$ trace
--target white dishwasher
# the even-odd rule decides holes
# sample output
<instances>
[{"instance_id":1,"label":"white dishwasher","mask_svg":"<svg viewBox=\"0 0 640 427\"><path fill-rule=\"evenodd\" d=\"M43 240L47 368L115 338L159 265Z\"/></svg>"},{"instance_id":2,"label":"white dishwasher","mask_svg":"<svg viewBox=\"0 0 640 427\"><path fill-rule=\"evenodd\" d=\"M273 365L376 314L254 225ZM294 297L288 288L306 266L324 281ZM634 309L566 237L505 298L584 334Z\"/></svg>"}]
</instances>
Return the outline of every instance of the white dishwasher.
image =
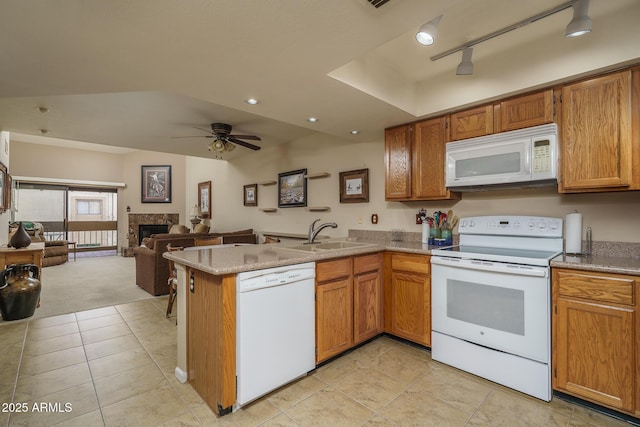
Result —
<instances>
[{"instance_id":1,"label":"white dishwasher","mask_svg":"<svg viewBox=\"0 0 640 427\"><path fill-rule=\"evenodd\" d=\"M237 347L236 351L237 387L237 402L233 410L315 369L315 262L240 273L236 276L237 300Z\"/></svg>"}]
</instances>

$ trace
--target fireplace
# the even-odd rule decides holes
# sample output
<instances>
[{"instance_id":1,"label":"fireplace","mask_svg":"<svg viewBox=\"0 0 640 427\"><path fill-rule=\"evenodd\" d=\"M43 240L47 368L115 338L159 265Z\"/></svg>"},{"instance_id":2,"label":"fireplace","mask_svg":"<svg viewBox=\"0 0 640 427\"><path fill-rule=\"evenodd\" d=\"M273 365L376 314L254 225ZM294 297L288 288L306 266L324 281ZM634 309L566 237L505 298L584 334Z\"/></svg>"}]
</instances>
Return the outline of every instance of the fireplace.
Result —
<instances>
[{"instance_id":1,"label":"fireplace","mask_svg":"<svg viewBox=\"0 0 640 427\"><path fill-rule=\"evenodd\" d=\"M124 247L122 250L122 256L133 256L133 248L138 247L145 236L142 235L140 231L139 225L160 225L164 227L164 232L171 228L172 225L179 224L179 214L175 213L161 214L141 213L143 214L128 213L128 247ZM157 233L159 231L154 231L150 234Z\"/></svg>"},{"instance_id":2,"label":"fireplace","mask_svg":"<svg viewBox=\"0 0 640 427\"><path fill-rule=\"evenodd\" d=\"M138 245L142 245L141 244L144 238L149 237L153 234L166 233L168 232L169 228L168 224L138 224Z\"/></svg>"}]
</instances>

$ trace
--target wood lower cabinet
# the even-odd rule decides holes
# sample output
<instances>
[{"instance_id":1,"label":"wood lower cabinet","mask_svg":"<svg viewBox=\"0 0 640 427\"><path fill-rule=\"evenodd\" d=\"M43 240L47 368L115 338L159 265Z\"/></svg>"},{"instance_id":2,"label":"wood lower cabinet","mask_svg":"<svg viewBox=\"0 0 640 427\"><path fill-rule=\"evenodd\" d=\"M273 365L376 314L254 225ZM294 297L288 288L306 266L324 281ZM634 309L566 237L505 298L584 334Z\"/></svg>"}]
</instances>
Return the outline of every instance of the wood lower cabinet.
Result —
<instances>
[{"instance_id":1,"label":"wood lower cabinet","mask_svg":"<svg viewBox=\"0 0 640 427\"><path fill-rule=\"evenodd\" d=\"M385 256L385 330L389 333L426 346L431 346L431 297L430 256L422 255L389 252Z\"/></svg>"},{"instance_id":2,"label":"wood lower cabinet","mask_svg":"<svg viewBox=\"0 0 640 427\"><path fill-rule=\"evenodd\" d=\"M316 265L316 363L324 361L345 351L357 344L378 335L383 331L382 316L381 254L372 254L319 262Z\"/></svg>"},{"instance_id":3,"label":"wood lower cabinet","mask_svg":"<svg viewBox=\"0 0 640 427\"><path fill-rule=\"evenodd\" d=\"M640 374L638 359L640 344L638 309L639 277L562 269L553 269L553 341L552 346L553 388L589 401L636 416L640 415L640 391L638 381Z\"/></svg>"},{"instance_id":4,"label":"wood lower cabinet","mask_svg":"<svg viewBox=\"0 0 640 427\"><path fill-rule=\"evenodd\" d=\"M380 253L377 254L360 256L354 257L353 296L354 294L353 307L354 344L358 344L376 336L383 332L383 293L381 267L382 263L382 257Z\"/></svg>"},{"instance_id":5,"label":"wood lower cabinet","mask_svg":"<svg viewBox=\"0 0 640 427\"><path fill-rule=\"evenodd\" d=\"M187 361L188 381L214 412L219 415L229 412L236 399L236 300L235 275L216 276L197 270L187 270L188 283L186 299L187 307Z\"/></svg>"},{"instance_id":6,"label":"wood lower cabinet","mask_svg":"<svg viewBox=\"0 0 640 427\"><path fill-rule=\"evenodd\" d=\"M563 86L562 91L562 99L560 153L560 192L602 191L616 189L636 189L640 184L633 180L633 162L638 156L638 147L633 148L632 119L632 70L627 70ZM635 75L636 96L638 91L638 79ZM637 118L639 112L637 107L635 113ZM636 141L636 147L640 141Z\"/></svg>"}]
</instances>

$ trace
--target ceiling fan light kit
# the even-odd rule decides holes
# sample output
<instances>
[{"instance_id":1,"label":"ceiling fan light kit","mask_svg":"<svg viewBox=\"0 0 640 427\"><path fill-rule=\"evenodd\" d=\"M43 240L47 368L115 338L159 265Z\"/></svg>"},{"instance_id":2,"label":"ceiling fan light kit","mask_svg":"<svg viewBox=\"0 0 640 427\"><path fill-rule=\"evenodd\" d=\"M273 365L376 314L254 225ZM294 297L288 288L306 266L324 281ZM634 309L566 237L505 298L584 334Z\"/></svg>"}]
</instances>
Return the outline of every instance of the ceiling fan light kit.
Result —
<instances>
[{"instance_id":1,"label":"ceiling fan light kit","mask_svg":"<svg viewBox=\"0 0 640 427\"><path fill-rule=\"evenodd\" d=\"M463 54L462 62L458 66L456 75L467 75L473 73L473 65L471 62L471 52L467 53L472 47L476 45L530 24L539 20L555 14L569 8L573 8L573 18L566 28L565 37L576 37L591 32L591 20L588 15L588 10L589 0L572 0L564 3L553 8L535 15L504 28L474 40L468 42L462 45L431 57L431 61L435 61L462 50ZM467 63L464 62L468 59Z\"/></svg>"},{"instance_id":2,"label":"ceiling fan light kit","mask_svg":"<svg viewBox=\"0 0 640 427\"><path fill-rule=\"evenodd\" d=\"M210 123L211 130L196 127L196 129L202 130L211 134L212 135L200 136L196 137L215 138L212 142L208 144L209 151L219 152L228 152L232 151L236 148L235 144L254 150L260 150L261 147L242 140L246 139L260 141L260 137L253 135L237 135L231 134L232 126L225 123ZM191 138L197 136L186 136L184 137L173 137L176 138Z\"/></svg>"}]
</instances>

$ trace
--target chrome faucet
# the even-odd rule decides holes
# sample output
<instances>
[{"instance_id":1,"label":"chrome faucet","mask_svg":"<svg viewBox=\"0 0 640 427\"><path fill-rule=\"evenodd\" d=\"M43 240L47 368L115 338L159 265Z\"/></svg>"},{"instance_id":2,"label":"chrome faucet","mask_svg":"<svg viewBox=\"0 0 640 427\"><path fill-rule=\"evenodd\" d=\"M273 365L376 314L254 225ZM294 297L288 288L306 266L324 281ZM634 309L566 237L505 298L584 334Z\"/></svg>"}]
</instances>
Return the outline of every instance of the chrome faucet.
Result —
<instances>
[{"instance_id":1,"label":"chrome faucet","mask_svg":"<svg viewBox=\"0 0 640 427\"><path fill-rule=\"evenodd\" d=\"M324 223L318 226L318 228L314 229L315 224L319 221L320 221L320 219L316 219L316 220L312 222L309 228L308 235L308 242L306 243L310 244L314 243L314 241L319 232L323 229L329 227L333 228L337 228L339 226L335 223Z\"/></svg>"}]
</instances>

